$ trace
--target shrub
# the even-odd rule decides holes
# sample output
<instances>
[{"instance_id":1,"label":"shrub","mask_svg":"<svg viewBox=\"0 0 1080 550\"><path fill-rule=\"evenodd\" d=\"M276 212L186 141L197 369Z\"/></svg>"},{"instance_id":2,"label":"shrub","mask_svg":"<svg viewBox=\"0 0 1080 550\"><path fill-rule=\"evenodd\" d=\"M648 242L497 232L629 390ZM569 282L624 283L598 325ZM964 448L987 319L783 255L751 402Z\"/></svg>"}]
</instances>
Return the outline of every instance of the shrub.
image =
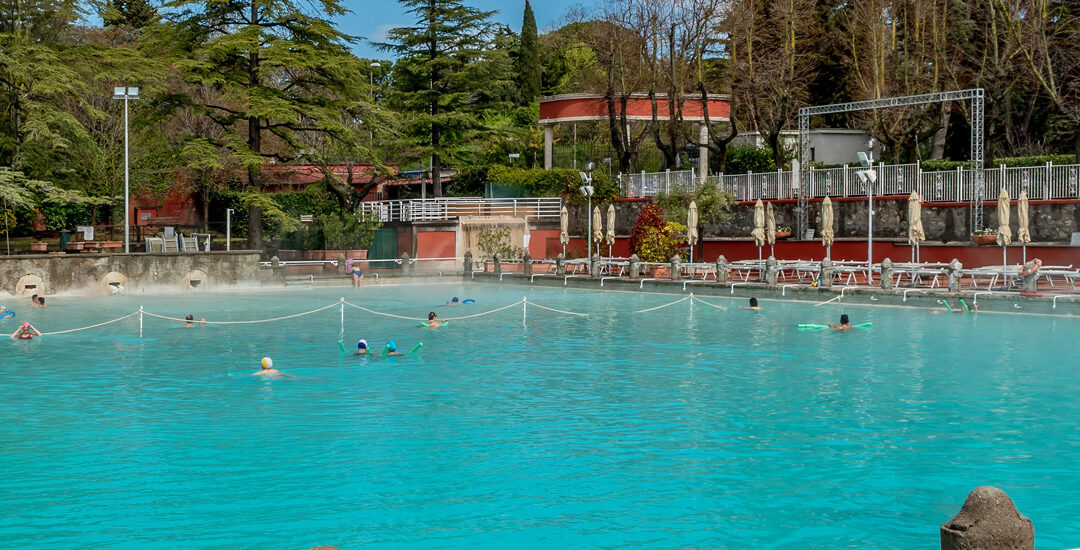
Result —
<instances>
[{"instance_id":1,"label":"shrub","mask_svg":"<svg viewBox=\"0 0 1080 550\"><path fill-rule=\"evenodd\" d=\"M491 165L487 171L487 181L521 187L527 195L540 197L551 196L569 196L568 202L575 203L585 202L586 200L577 189L582 185L579 172L567 169L554 169L550 170L514 168L500 165ZM616 198L620 194L617 180L600 171L593 171L594 201Z\"/></svg>"},{"instance_id":2,"label":"shrub","mask_svg":"<svg viewBox=\"0 0 1080 550\"><path fill-rule=\"evenodd\" d=\"M666 219L677 220L686 220L691 199L695 202L698 208L699 218L701 224L727 221L730 217L730 213L735 203L735 197L731 192L721 189L715 180L710 179L691 192L681 191L674 191L670 193L663 193L654 198L654 202L662 208Z\"/></svg>"},{"instance_id":3,"label":"shrub","mask_svg":"<svg viewBox=\"0 0 1080 550\"><path fill-rule=\"evenodd\" d=\"M646 237L649 228L655 228L659 229L663 228L665 223L664 216L664 212L661 207L655 204L648 204L641 211L632 229L630 236L630 246L633 253L638 254L641 249L642 243Z\"/></svg>"},{"instance_id":4,"label":"shrub","mask_svg":"<svg viewBox=\"0 0 1080 550\"><path fill-rule=\"evenodd\" d=\"M776 167L771 149L765 147L743 146L736 146L728 148L726 174L743 174L747 172L762 172L775 171Z\"/></svg>"},{"instance_id":5,"label":"shrub","mask_svg":"<svg viewBox=\"0 0 1080 550\"><path fill-rule=\"evenodd\" d=\"M687 245L685 236L687 229L685 225L675 222L668 222L662 227L649 226L646 230L637 253L640 260L648 262L666 262L679 252L680 248Z\"/></svg>"},{"instance_id":6,"label":"shrub","mask_svg":"<svg viewBox=\"0 0 1080 550\"><path fill-rule=\"evenodd\" d=\"M481 252L487 257L491 257L498 253L500 258L518 258L523 257L525 251L524 248L512 245L510 237L510 227L501 227L482 230L478 235L477 240L477 245Z\"/></svg>"}]
</instances>

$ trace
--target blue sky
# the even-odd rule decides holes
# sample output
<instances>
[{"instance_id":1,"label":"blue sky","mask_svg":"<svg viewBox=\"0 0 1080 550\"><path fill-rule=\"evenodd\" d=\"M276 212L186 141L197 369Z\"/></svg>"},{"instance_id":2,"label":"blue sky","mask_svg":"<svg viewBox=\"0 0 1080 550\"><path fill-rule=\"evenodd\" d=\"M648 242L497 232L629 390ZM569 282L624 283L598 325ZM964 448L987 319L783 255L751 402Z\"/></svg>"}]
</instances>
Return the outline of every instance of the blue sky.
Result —
<instances>
[{"instance_id":1,"label":"blue sky","mask_svg":"<svg viewBox=\"0 0 1080 550\"><path fill-rule=\"evenodd\" d=\"M343 31L349 34L364 37L371 41L383 41L389 29L407 25L413 22L396 0L342 0L343 5L352 11L351 15L336 19ZM531 2L540 32L553 28L559 24L571 6L592 6L592 0L537 0ZM486 11L498 10L494 17L498 22L508 25L515 31L520 30L525 0L466 0L466 5ZM386 58L387 54L372 47L369 41L364 41L352 48L357 55L363 57Z\"/></svg>"}]
</instances>

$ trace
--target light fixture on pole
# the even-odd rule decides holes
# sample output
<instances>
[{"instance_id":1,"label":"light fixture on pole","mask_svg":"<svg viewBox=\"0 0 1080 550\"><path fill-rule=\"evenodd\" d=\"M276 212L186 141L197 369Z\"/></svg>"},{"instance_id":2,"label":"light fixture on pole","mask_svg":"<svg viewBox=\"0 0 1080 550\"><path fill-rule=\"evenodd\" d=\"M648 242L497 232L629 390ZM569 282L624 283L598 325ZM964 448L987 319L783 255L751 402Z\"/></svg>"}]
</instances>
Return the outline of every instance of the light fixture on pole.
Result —
<instances>
[{"instance_id":1,"label":"light fixture on pole","mask_svg":"<svg viewBox=\"0 0 1080 550\"><path fill-rule=\"evenodd\" d=\"M591 211L592 213L591 199L594 194L594 188L592 185L592 172L595 168L595 163L591 161L586 164L586 171L578 173L583 184L579 189L583 196L586 196L588 200L588 209L586 213L586 217L588 221L587 233L586 237L587 241L587 253L591 268L592 254L591 248L592 240L592 220Z\"/></svg>"},{"instance_id":2,"label":"light fixture on pole","mask_svg":"<svg viewBox=\"0 0 1080 550\"><path fill-rule=\"evenodd\" d=\"M128 120L128 101L139 99L139 87L114 87L114 91L113 100L124 100L124 253L130 253L129 225L130 225L129 186L129 143Z\"/></svg>"},{"instance_id":3,"label":"light fixture on pole","mask_svg":"<svg viewBox=\"0 0 1080 550\"><path fill-rule=\"evenodd\" d=\"M867 242L868 250L868 264L867 279L869 285L873 283L873 258L872 254L873 234L873 207L874 185L877 182L878 176L877 172L872 168L872 157L860 151L858 155L861 164L868 168L856 171L856 175L861 183L866 187L868 195L868 238ZM873 138L871 138L869 145L873 146Z\"/></svg>"},{"instance_id":4,"label":"light fixture on pole","mask_svg":"<svg viewBox=\"0 0 1080 550\"><path fill-rule=\"evenodd\" d=\"M226 225L226 249L227 251L231 250L231 215L234 211L234 209L228 208L226 211L227 216Z\"/></svg>"}]
</instances>

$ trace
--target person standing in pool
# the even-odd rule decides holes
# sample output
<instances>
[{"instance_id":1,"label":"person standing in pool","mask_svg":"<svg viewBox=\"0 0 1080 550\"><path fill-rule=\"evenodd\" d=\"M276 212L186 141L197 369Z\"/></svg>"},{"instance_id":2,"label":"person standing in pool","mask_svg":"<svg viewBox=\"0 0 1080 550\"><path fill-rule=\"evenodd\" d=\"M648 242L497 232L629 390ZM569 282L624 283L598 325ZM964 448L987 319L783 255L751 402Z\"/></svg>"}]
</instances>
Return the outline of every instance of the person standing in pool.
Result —
<instances>
[{"instance_id":1,"label":"person standing in pool","mask_svg":"<svg viewBox=\"0 0 1080 550\"><path fill-rule=\"evenodd\" d=\"M749 300L749 306L740 306L739 309L754 310L761 310L762 308L758 305L758 301L756 297L750 297Z\"/></svg>"},{"instance_id":2,"label":"person standing in pool","mask_svg":"<svg viewBox=\"0 0 1080 550\"><path fill-rule=\"evenodd\" d=\"M357 345L357 350L356 355L362 355L366 356L369 352L368 347L368 343L363 339L359 339Z\"/></svg>"},{"instance_id":3,"label":"person standing in pool","mask_svg":"<svg viewBox=\"0 0 1080 550\"><path fill-rule=\"evenodd\" d=\"M185 318L185 324L182 328L193 328L194 326L194 318L192 314L187 314Z\"/></svg>"},{"instance_id":4,"label":"person standing in pool","mask_svg":"<svg viewBox=\"0 0 1080 550\"><path fill-rule=\"evenodd\" d=\"M839 324L831 324L827 325L831 328L843 331L853 329L847 314L843 314L840 316L840 320Z\"/></svg>"},{"instance_id":5,"label":"person standing in pool","mask_svg":"<svg viewBox=\"0 0 1080 550\"><path fill-rule=\"evenodd\" d=\"M16 331L11 334L11 339L18 339L29 340L36 336L37 337L43 336L42 333L28 322L23 322L21 326Z\"/></svg>"},{"instance_id":6,"label":"person standing in pool","mask_svg":"<svg viewBox=\"0 0 1080 550\"><path fill-rule=\"evenodd\" d=\"M265 358L261 363L261 369L251 374L253 375L260 376L280 377L284 374L273 367L273 363L267 358Z\"/></svg>"}]
</instances>

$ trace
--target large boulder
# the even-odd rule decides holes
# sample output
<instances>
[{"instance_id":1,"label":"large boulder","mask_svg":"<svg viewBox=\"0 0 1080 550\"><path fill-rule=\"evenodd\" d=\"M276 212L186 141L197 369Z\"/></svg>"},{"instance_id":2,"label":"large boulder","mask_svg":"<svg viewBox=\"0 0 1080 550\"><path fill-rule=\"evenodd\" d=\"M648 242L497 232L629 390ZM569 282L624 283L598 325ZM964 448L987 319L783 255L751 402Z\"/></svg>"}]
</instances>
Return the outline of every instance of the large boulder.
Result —
<instances>
[{"instance_id":1,"label":"large boulder","mask_svg":"<svg viewBox=\"0 0 1080 550\"><path fill-rule=\"evenodd\" d=\"M983 485L971 491L958 514L940 527L941 550L1030 550L1034 548L1034 529L1030 519L1020 514L1013 502L1001 489Z\"/></svg>"}]
</instances>

